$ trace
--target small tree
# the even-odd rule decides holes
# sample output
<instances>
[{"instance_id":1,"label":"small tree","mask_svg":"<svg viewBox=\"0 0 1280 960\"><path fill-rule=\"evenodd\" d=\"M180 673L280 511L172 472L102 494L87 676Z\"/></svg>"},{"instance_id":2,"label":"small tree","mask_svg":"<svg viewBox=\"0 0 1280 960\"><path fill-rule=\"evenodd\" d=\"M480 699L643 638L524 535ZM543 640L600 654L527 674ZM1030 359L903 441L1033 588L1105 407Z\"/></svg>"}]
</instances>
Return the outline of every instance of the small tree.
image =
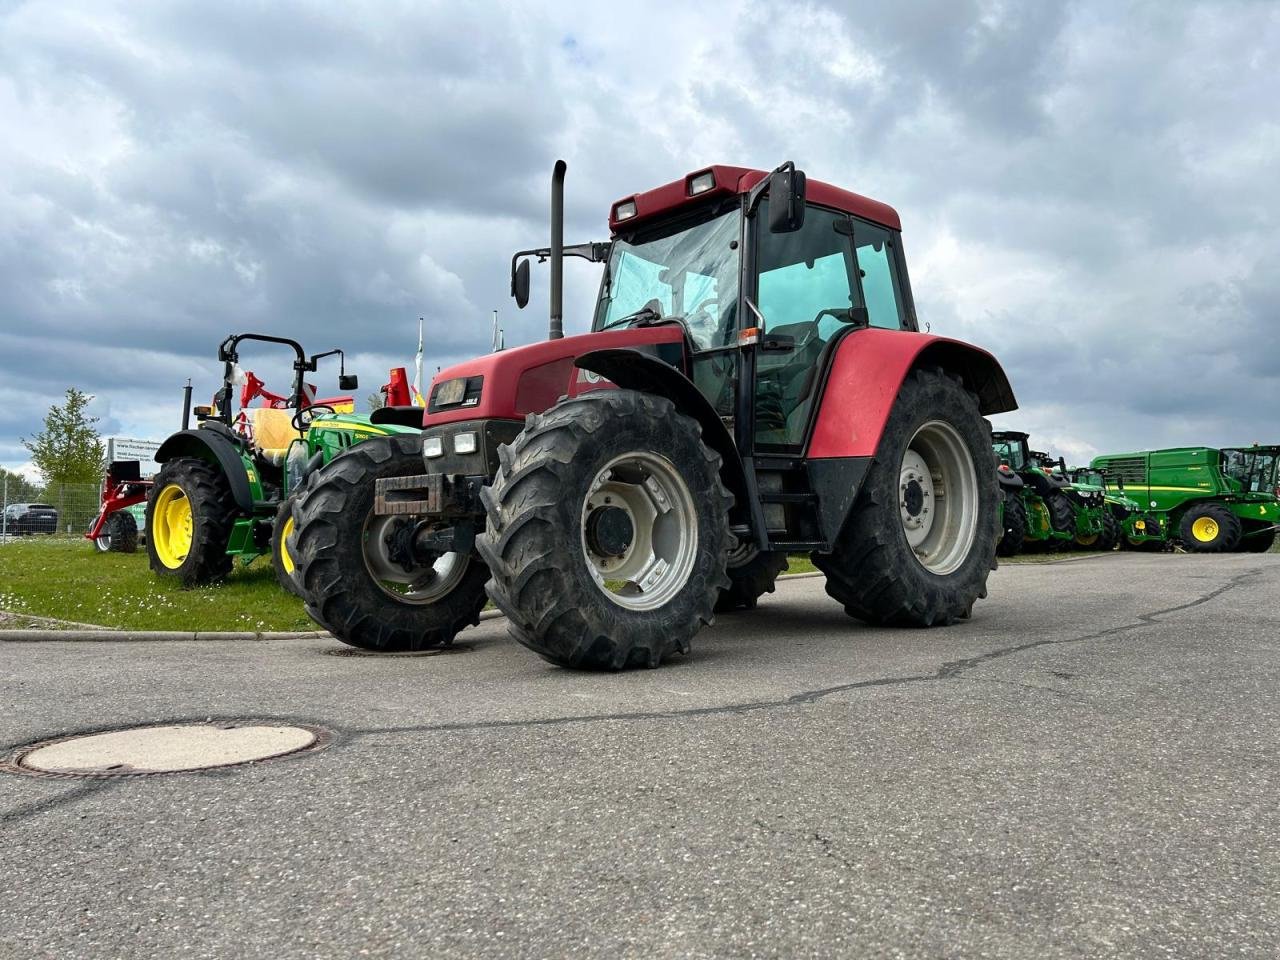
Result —
<instances>
[{"instance_id":1,"label":"small tree","mask_svg":"<svg viewBox=\"0 0 1280 960\"><path fill-rule=\"evenodd\" d=\"M92 484L100 481L105 465L105 448L95 428L99 418L87 415L87 406L93 397L71 386L67 390L64 404L51 407L44 421L44 430L29 439L23 439L23 445L31 452L33 461L47 488L64 484Z\"/></svg>"},{"instance_id":2,"label":"small tree","mask_svg":"<svg viewBox=\"0 0 1280 960\"><path fill-rule=\"evenodd\" d=\"M7 499L8 503L37 502L42 498L42 489L22 475L4 468L0 466L0 488L7 489Z\"/></svg>"}]
</instances>

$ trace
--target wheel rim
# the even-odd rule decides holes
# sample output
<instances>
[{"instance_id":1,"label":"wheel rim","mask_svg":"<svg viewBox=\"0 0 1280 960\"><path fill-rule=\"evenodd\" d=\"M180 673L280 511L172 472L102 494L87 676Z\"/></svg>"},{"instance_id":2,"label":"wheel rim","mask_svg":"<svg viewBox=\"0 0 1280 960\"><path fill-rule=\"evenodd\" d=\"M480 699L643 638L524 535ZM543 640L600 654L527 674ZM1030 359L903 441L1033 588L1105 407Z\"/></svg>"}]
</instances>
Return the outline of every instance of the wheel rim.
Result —
<instances>
[{"instance_id":1,"label":"wheel rim","mask_svg":"<svg viewBox=\"0 0 1280 960\"><path fill-rule=\"evenodd\" d=\"M109 552L112 537L105 533L100 535L95 541L95 546L99 552Z\"/></svg>"},{"instance_id":2,"label":"wheel rim","mask_svg":"<svg viewBox=\"0 0 1280 960\"><path fill-rule=\"evenodd\" d=\"M281 564L286 574L292 575L295 570L295 565L288 547L288 539L294 528L293 518L290 512L282 525L280 536L280 548Z\"/></svg>"},{"instance_id":3,"label":"wheel rim","mask_svg":"<svg viewBox=\"0 0 1280 960\"><path fill-rule=\"evenodd\" d=\"M154 530L150 532L157 556L166 568L175 569L180 568L190 552L193 541L193 517L190 502L182 488L174 483L163 488L157 496L152 518Z\"/></svg>"},{"instance_id":4,"label":"wheel rim","mask_svg":"<svg viewBox=\"0 0 1280 960\"><path fill-rule=\"evenodd\" d=\"M1212 542L1218 536L1219 530L1219 525L1212 517L1199 517L1192 524L1192 534L1197 541L1204 543Z\"/></svg>"},{"instance_id":5,"label":"wheel rim","mask_svg":"<svg viewBox=\"0 0 1280 960\"><path fill-rule=\"evenodd\" d=\"M430 604L438 601L452 591L462 579L469 567L470 556L458 553L442 553L429 564L412 564L407 571L398 559L406 548L410 522L401 517L369 515L364 527L362 552L368 572L373 580L384 593L400 602L415 604Z\"/></svg>"},{"instance_id":6,"label":"wheel rim","mask_svg":"<svg viewBox=\"0 0 1280 960\"><path fill-rule=\"evenodd\" d=\"M979 503L977 475L972 454L953 425L940 421L931 421L922 425L913 436L901 464L899 482L899 511L905 537L916 558L926 570L937 575L947 575L960 567L969 555L976 536Z\"/></svg>"},{"instance_id":7,"label":"wheel rim","mask_svg":"<svg viewBox=\"0 0 1280 960\"><path fill-rule=\"evenodd\" d=\"M692 573L697 553L697 513L691 492L674 465L664 457L650 452L632 452L615 458L598 471L583 501L580 524L580 541L586 565L596 583L610 600L627 609L640 611L660 608L683 588Z\"/></svg>"}]
</instances>

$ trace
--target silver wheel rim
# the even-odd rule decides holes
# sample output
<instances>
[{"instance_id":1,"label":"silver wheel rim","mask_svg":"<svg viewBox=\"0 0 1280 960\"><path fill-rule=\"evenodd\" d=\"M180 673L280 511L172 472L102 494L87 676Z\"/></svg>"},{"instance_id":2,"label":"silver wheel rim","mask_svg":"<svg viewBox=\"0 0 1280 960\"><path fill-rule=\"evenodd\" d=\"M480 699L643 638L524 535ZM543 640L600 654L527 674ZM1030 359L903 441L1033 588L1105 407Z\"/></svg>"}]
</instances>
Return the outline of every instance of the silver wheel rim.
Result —
<instances>
[{"instance_id":1,"label":"silver wheel rim","mask_svg":"<svg viewBox=\"0 0 1280 960\"><path fill-rule=\"evenodd\" d=\"M697 553L697 513L690 490L672 462L651 452L633 452L614 458L596 474L583 501L580 522L580 542L588 571L606 596L621 607L633 610L653 610L665 604L683 588L692 573ZM607 552L591 532L593 523L607 510L620 510L630 523L631 535L624 550Z\"/></svg>"},{"instance_id":2,"label":"silver wheel rim","mask_svg":"<svg viewBox=\"0 0 1280 960\"><path fill-rule=\"evenodd\" d=\"M408 522L403 518L394 516L379 516L371 514L365 523L362 552L367 570L374 581L383 592L401 602L413 604L428 604L437 602L452 591L462 579L468 569L470 556L458 553L445 553L438 556L432 564L417 566L408 571L392 559L386 539L395 532L395 526Z\"/></svg>"},{"instance_id":3,"label":"silver wheel rim","mask_svg":"<svg viewBox=\"0 0 1280 960\"><path fill-rule=\"evenodd\" d=\"M95 545L100 552L108 552L110 549L111 539L109 535L101 534L95 541Z\"/></svg>"},{"instance_id":4,"label":"silver wheel rim","mask_svg":"<svg viewBox=\"0 0 1280 960\"><path fill-rule=\"evenodd\" d=\"M960 567L970 554L976 535L979 506L977 475L972 454L954 426L941 421L929 421L918 429L909 443L901 464L899 480L899 512L905 537L917 560L928 571L940 576L950 574Z\"/></svg>"}]
</instances>

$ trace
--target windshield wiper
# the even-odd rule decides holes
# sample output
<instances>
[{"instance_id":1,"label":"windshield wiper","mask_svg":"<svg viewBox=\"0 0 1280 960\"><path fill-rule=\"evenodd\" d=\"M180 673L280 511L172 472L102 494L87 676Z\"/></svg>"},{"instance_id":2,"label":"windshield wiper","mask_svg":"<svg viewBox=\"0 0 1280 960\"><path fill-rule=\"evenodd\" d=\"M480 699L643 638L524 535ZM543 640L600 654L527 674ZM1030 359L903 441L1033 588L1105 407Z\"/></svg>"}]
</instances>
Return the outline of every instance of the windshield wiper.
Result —
<instances>
[{"instance_id":1,"label":"windshield wiper","mask_svg":"<svg viewBox=\"0 0 1280 960\"><path fill-rule=\"evenodd\" d=\"M651 306L648 305L633 313L606 323L594 332L602 332L630 322L640 321L650 323L663 319L661 314Z\"/></svg>"}]
</instances>

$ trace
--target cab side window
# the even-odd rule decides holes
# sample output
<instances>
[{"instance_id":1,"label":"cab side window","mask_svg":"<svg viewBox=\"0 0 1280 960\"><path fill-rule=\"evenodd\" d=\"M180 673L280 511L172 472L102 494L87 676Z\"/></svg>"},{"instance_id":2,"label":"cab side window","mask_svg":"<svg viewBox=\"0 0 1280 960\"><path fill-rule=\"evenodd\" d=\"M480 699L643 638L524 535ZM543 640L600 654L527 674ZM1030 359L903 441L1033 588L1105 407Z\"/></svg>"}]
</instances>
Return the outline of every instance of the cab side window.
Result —
<instances>
[{"instance_id":1,"label":"cab side window","mask_svg":"<svg viewBox=\"0 0 1280 960\"><path fill-rule=\"evenodd\" d=\"M861 283L871 326L889 329L904 329L905 323L895 243L887 229L860 221L855 221L854 232L858 265L861 272Z\"/></svg>"}]
</instances>

